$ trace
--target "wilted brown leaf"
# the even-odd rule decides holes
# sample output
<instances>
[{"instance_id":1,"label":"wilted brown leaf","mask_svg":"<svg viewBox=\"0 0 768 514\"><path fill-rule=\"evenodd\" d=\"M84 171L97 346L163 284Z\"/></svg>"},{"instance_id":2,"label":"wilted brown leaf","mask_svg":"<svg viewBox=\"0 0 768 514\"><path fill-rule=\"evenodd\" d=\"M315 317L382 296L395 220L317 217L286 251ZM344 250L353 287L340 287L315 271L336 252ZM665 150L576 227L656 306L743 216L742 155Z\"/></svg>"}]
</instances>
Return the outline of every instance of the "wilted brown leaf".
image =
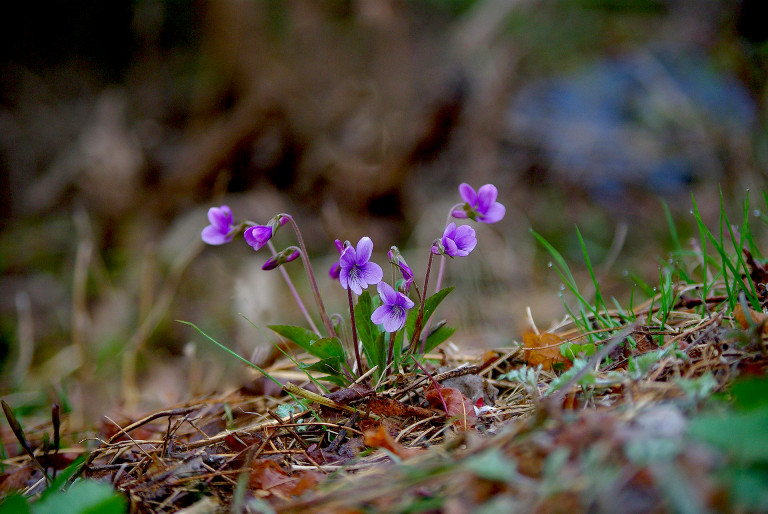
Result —
<instances>
[{"instance_id":1,"label":"wilted brown leaf","mask_svg":"<svg viewBox=\"0 0 768 514\"><path fill-rule=\"evenodd\" d=\"M389 398L383 396L375 395L368 402L368 408L371 412L380 416L389 417L400 417L404 418L409 417L425 418L433 415L433 412L420 407L408 405L399 401Z\"/></svg>"},{"instance_id":2,"label":"wilted brown leaf","mask_svg":"<svg viewBox=\"0 0 768 514\"><path fill-rule=\"evenodd\" d=\"M365 431L365 445L378 448L384 448L404 460L419 454L425 450L418 448L406 448L394 440L382 424L376 427Z\"/></svg>"},{"instance_id":3,"label":"wilted brown leaf","mask_svg":"<svg viewBox=\"0 0 768 514\"><path fill-rule=\"evenodd\" d=\"M447 387L441 387L439 392L433 388L427 391L426 396L427 401L434 407L439 408L443 408L443 404L440 397L445 401L446 413L450 418L455 418L454 424L458 429L466 430L475 426L477 420L477 416L471 401L455 388Z\"/></svg>"},{"instance_id":4,"label":"wilted brown leaf","mask_svg":"<svg viewBox=\"0 0 768 514\"><path fill-rule=\"evenodd\" d=\"M742 328L747 329L751 326L762 324L764 335L768 335L768 315L749 309L749 314L751 321L747 319L747 317L741 305L737 304L733 310L733 316Z\"/></svg>"},{"instance_id":5,"label":"wilted brown leaf","mask_svg":"<svg viewBox=\"0 0 768 514\"><path fill-rule=\"evenodd\" d=\"M296 496L308 489L315 486L325 475L314 471L296 472L290 476L275 462L271 460L257 460L252 463L249 481L249 485L252 489L269 491L269 493L284 497L292 496Z\"/></svg>"},{"instance_id":6,"label":"wilted brown leaf","mask_svg":"<svg viewBox=\"0 0 768 514\"><path fill-rule=\"evenodd\" d=\"M561 338L555 334L546 332L539 334L529 331L523 334L524 346L524 352L526 360L529 365L536 366L541 364L545 370L552 369L553 363L560 362L564 364L567 370L571 365L571 362L560 353L560 347L563 342Z\"/></svg>"}]
</instances>

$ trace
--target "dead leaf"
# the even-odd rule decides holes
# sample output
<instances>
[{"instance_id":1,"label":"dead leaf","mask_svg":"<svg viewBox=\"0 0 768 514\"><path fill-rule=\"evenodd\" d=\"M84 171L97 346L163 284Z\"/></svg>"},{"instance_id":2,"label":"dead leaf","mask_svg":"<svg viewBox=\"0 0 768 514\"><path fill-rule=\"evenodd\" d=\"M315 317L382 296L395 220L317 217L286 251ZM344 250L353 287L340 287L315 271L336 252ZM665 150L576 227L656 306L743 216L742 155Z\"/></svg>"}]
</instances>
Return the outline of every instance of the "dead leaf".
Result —
<instances>
[{"instance_id":1,"label":"dead leaf","mask_svg":"<svg viewBox=\"0 0 768 514\"><path fill-rule=\"evenodd\" d=\"M400 458L404 460L424 452L422 448L406 448L392 438L383 425L378 425L377 427L365 431L364 435L365 439L365 444L370 447L383 448L391 452Z\"/></svg>"},{"instance_id":2,"label":"dead leaf","mask_svg":"<svg viewBox=\"0 0 768 514\"><path fill-rule=\"evenodd\" d=\"M297 496L306 490L315 486L318 482L324 478L323 474L313 471L296 472L292 475L288 475L277 463L271 460L262 459L253 462L251 466L251 472L249 478L249 486L255 490L263 490L275 495L283 497Z\"/></svg>"},{"instance_id":3,"label":"dead leaf","mask_svg":"<svg viewBox=\"0 0 768 514\"><path fill-rule=\"evenodd\" d=\"M435 415L432 411L420 407L408 405L399 401L389 398L383 396L375 395L368 402L368 409L373 413L385 417L400 417L404 418L409 417L425 418Z\"/></svg>"},{"instance_id":4,"label":"dead leaf","mask_svg":"<svg viewBox=\"0 0 768 514\"><path fill-rule=\"evenodd\" d=\"M747 318L741 305L737 304L733 310L733 316L742 328L746 330L752 326L762 324L764 335L768 335L768 315L749 309L749 315L751 319L751 323Z\"/></svg>"},{"instance_id":5,"label":"dead leaf","mask_svg":"<svg viewBox=\"0 0 768 514\"><path fill-rule=\"evenodd\" d=\"M477 420L477 416L471 401L458 390L450 387L441 387L438 394L437 390L433 388L429 389L426 394L426 399L433 407L442 408L443 404L440 397L441 395L447 409L446 415L451 418L455 418L454 424L458 429L466 430L475 426Z\"/></svg>"},{"instance_id":6,"label":"dead leaf","mask_svg":"<svg viewBox=\"0 0 768 514\"><path fill-rule=\"evenodd\" d=\"M364 384L353 384L348 388L346 388L327 394L326 397L338 403L345 405L349 404L350 402L362 399L373 394L374 392L370 387Z\"/></svg>"},{"instance_id":7,"label":"dead leaf","mask_svg":"<svg viewBox=\"0 0 768 514\"><path fill-rule=\"evenodd\" d=\"M560 353L560 347L563 342L559 336L548 332L537 334L531 331L529 331L523 334L525 357L528 364L534 366L541 364L544 370L552 369L553 363L560 362L564 364L566 369L571 367L572 363Z\"/></svg>"}]
</instances>

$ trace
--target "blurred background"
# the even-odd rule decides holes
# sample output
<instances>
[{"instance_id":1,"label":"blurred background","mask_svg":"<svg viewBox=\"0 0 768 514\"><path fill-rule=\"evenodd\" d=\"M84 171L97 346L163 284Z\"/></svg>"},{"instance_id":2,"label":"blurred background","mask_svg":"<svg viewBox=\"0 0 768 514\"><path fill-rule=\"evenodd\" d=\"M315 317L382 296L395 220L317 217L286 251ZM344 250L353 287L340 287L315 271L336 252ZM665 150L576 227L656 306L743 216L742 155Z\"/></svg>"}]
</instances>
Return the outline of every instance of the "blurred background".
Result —
<instances>
[{"instance_id":1,"label":"blurred background","mask_svg":"<svg viewBox=\"0 0 768 514\"><path fill-rule=\"evenodd\" d=\"M267 251L256 253L241 240L224 247L204 247L199 238L208 207L229 204L236 218L265 223L275 212L291 212L302 229L330 311L344 312L346 296L325 274L337 256L333 239L373 238L375 260L384 266L389 245L398 245L422 281L430 242L440 235L460 182L497 185L508 214L499 224L476 226L480 245L470 258L450 261L444 284L458 286L438 315L459 329L452 341L468 352L511 344L528 327L527 306L542 329L563 316L559 279L528 231L535 228L562 252L585 287L588 281L573 225L579 226L606 294L625 302L632 289L632 273L652 283L671 243L661 201L670 205L683 241L696 230L690 213L692 192L706 221L716 224L721 192L732 217L738 220L748 188L756 209L762 209L768 157L766 125L767 29L757 0L413 0L305 1L61 0L18 4L0 22L0 392L16 409L31 413L55 401L71 412L73 426L92 424L107 412L134 413L247 383L251 374L176 319L191 321L240 354L267 363L275 337L261 327L268 323L305 324L276 272L261 272ZM311 299L298 261L287 267L308 303ZM276 238L278 248L295 242L285 227Z\"/></svg>"}]
</instances>

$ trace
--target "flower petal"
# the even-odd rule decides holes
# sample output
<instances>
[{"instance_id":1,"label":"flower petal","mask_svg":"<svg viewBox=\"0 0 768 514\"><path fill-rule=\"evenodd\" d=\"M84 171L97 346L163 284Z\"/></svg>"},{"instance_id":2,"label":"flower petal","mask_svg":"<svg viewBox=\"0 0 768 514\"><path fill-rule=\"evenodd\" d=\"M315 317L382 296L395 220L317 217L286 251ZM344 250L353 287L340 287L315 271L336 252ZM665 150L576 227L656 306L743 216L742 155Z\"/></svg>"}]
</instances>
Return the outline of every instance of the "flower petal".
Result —
<instances>
[{"instance_id":1,"label":"flower petal","mask_svg":"<svg viewBox=\"0 0 768 514\"><path fill-rule=\"evenodd\" d=\"M350 268L356 265L356 254L355 249L351 246L347 246L344 250L341 255L339 261L342 268Z\"/></svg>"},{"instance_id":2,"label":"flower petal","mask_svg":"<svg viewBox=\"0 0 768 514\"><path fill-rule=\"evenodd\" d=\"M358 276L364 283L363 287L367 288L368 285L378 284L383 279L383 271L380 266L372 262L366 262L364 265L358 266Z\"/></svg>"},{"instance_id":3,"label":"flower petal","mask_svg":"<svg viewBox=\"0 0 768 514\"><path fill-rule=\"evenodd\" d=\"M210 225L205 227L202 231L201 236L204 242L210 245L221 245L230 242L232 239L232 237L228 237L226 233L223 233L214 226Z\"/></svg>"},{"instance_id":4,"label":"flower petal","mask_svg":"<svg viewBox=\"0 0 768 514\"><path fill-rule=\"evenodd\" d=\"M375 309L371 316L371 321L376 324L383 324L385 320L389 315L389 312L391 308L389 305L382 305Z\"/></svg>"},{"instance_id":5,"label":"flower petal","mask_svg":"<svg viewBox=\"0 0 768 514\"><path fill-rule=\"evenodd\" d=\"M462 208L457 208L452 211L452 217L455 218L460 219L464 219L468 218L466 211Z\"/></svg>"},{"instance_id":6,"label":"flower petal","mask_svg":"<svg viewBox=\"0 0 768 514\"><path fill-rule=\"evenodd\" d=\"M495 203L498 193L497 189L494 185L490 184L486 184L481 187L478 192L478 202L477 209L479 213L483 214L487 213L488 209Z\"/></svg>"},{"instance_id":7,"label":"flower petal","mask_svg":"<svg viewBox=\"0 0 768 514\"><path fill-rule=\"evenodd\" d=\"M349 268L341 267L341 269L339 273L339 279L341 286L345 289L349 288L348 287Z\"/></svg>"},{"instance_id":8,"label":"flower petal","mask_svg":"<svg viewBox=\"0 0 768 514\"><path fill-rule=\"evenodd\" d=\"M398 298L396 304L400 306L406 310L413 308L415 304L410 298L403 294L398 292Z\"/></svg>"},{"instance_id":9,"label":"flower petal","mask_svg":"<svg viewBox=\"0 0 768 514\"><path fill-rule=\"evenodd\" d=\"M453 238L456 231L456 225L453 221L446 226L446 227L444 231L443 238Z\"/></svg>"},{"instance_id":10,"label":"flower petal","mask_svg":"<svg viewBox=\"0 0 768 514\"><path fill-rule=\"evenodd\" d=\"M452 257L458 255L458 249L456 244L453 240L448 238L443 238L443 244L445 248L445 254Z\"/></svg>"},{"instance_id":11,"label":"flower petal","mask_svg":"<svg viewBox=\"0 0 768 514\"><path fill-rule=\"evenodd\" d=\"M274 230L268 226L253 226L245 230L244 237L247 243L257 251L263 247L271 238Z\"/></svg>"},{"instance_id":12,"label":"flower petal","mask_svg":"<svg viewBox=\"0 0 768 514\"><path fill-rule=\"evenodd\" d=\"M392 305L397 302L398 298L396 291L387 283L383 281L379 281L377 285L377 289L380 296L384 304Z\"/></svg>"},{"instance_id":13,"label":"flower petal","mask_svg":"<svg viewBox=\"0 0 768 514\"><path fill-rule=\"evenodd\" d=\"M473 188L467 183L462 183L459 187L459 191L461 198L471 206L476 207L477 198L477 194Z\"/></svg>"},{"instance_id":14,"label":"flower petal","mask_svg":"<svg viewBox=\"0 0 768 514\"><path fill-rule=\"evenodd\" d=\"M368 286L368 284L361 280L359 276L352 274L348 275L347 284L348 288L358 296L362 294L362 290Z\"/></svg>"},{"instance_id":15,"label":"flower petal","mask_svg":"<svg viewBox=\"0 0 768 514\"><path fill-rule=\"evenodd\" d=\"M373 248L373 242L369 237L365 236L359 240L357 245L356 256L356 262L359 266L368 262L371 256Z\"/></svg>"},{"instance_id":16,"label":"flower petal","mask_svg":"<svg viewBox=\"0 0 768 514\"><path fill-rule=\"evenodd\" d=\"M478 218L479 221L489 224L499 222L505 215L505 207L500 203L496 202L487 210L485 214L481 214Z\"/></svg>"},{"instance_id":17,"label":"flower petal","mask_svg":"<svg viewBox=\"0 0 768 514\"><path fill-rule=\"evenodd\" d=\"M398 331L404 326L406 319L405 311L399 307L391 307L389 311L389 315L384 319L383 324L384 330L389 333Z\"/></svg>"}]
</instances>

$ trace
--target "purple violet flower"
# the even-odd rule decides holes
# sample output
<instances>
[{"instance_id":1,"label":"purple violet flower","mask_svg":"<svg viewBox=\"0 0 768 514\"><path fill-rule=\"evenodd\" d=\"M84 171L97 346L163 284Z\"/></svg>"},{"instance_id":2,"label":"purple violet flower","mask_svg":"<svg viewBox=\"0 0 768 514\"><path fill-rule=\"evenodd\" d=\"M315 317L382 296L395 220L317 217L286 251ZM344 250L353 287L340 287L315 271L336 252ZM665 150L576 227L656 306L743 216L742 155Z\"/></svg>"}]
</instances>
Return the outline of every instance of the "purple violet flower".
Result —
<instances>
[{"instance_id":1,"label":"purple violet flower","mask_svg":"<svg viewBox=\"0 0 768 514\"><path fill-rule=\"evenodd\" d=\"M226 204L220 207L211 207L208 212L208 217L210 224L203 229L201 235L203 241L210 245L220 245L231 242L234 236L231 232L235 229L232 212Z\"/></svg>"},{"instance_id":2,"label":"purple violet flower","mask_svg":"<svg viewBox=\"0 0 768 514\"><path fill-rule=\"evenodd\" d=\"M328 273L331 279L338 280L340 275L341 267L339 261L335 261L331 266ZM335 239L334 243L340 256L343 253L344 247L343 243L339 239Z\"/></svg>"},{"instance_id":3,"label":"purple violet flower","mask_svg":"<svg viewBox=\"0 0 768 514\"><path fill-rule=\"evenodd\" d=\"M244 237L247 243L257 251L263 247L270 240L273 235L274 231L271 226L262 226L258 225L256 226L252 226L247 228L244 233Z\"/></svg>"},{"instance_id":4,"label":"purple violet flower","mask_svg":"<svg viewBox=\"0 0 768 514\"><path fill-rule=\"evenodd\" d=\"M446 228L442 237L432 248L433 254L443 254L452 257L463 257L469 255L476 245L477 241L474 229L468 225L462 225L458 227L452 222Z\"/></svg>"},{"instance_id":5,"label":"purple violet flower","mask_svg":"<svg viewBox=\"0 0 768 514\"><path fill-rule=\"evenodd\" d=\"M401 329L404 325L406 321L406 311L414 307L414 302L402 293L395 291L390 285L382 281L376 286L383 304L376 309L371 316L371 321L376 324L382 324L386 332L395 332Z\"/></svg>"},{"instance_id":6,"label":"purple violet flower","mask_svg":"<svg viewBox=\"0 0 768 514\"><path fill-rule=\"evenodd\" d=\"M244 237L247 243L254 248L255 251L260 250L275 234L280 227L288 222L290 217L289 215L281 214L277 214L264 225L249 226L244 233Z\"/></svg>"},{"instance_id":7,"label":"purple violet flower","mask_svg":"<svg viewBox=\"0 0 768 514\"><path fill-rule=\"evenodd\" d=\"M272 270L284 264L292 261L298 258L301 254L300 249L294 246L293 247L289 247L269 258L262 267L262 270Z\"/></svg>"},{"instance_id":8,"label":"purple violet flower","mask_svg":"<svg viewBox=\"0 0 768 514\"><path fill-rule=\"evenodd\" d=\"M372 253L373 245L372 240L367 236L360 239L356 249L350 245L346 247L341 255L339 262L340 266L340 272L339 277L341 285L345 289L349 288L353 292L358 295L362 294L362 290L371 285L379 283L383 277L383 271L381 267L373 262L369 262Z\"/></svg>"},{"instance_id":9,"label":"purple violet flower","mask_svg":"<svg viewBox=\"0 0 768 514\"><path fill-rule=\"evenodd\" d=\"M505 207L500 203L496 201L498 193L497 188L491 184L482 185L476 193L472 187L466 183L462 183L459 187L459 191L462 198L466 202L463 207L455 209L452 213L452 217L462 219L467 218L471 218L477 221L490 224L500 221L505 216Z\"/></svg>"},{"instance_id":10,"label":"purple violet flower","mask_svg":"<svg viewBox=\"0 0 768 514\"><path fill-rule=\"evenodd\" d=\"M404 279L404 289L406 294L407 294L414 279L414 275L411 269L407 264L407 263L400 253L397 246L392 246L387 255L390 262L398 267Z\"/></svg>"}]
</instances>

